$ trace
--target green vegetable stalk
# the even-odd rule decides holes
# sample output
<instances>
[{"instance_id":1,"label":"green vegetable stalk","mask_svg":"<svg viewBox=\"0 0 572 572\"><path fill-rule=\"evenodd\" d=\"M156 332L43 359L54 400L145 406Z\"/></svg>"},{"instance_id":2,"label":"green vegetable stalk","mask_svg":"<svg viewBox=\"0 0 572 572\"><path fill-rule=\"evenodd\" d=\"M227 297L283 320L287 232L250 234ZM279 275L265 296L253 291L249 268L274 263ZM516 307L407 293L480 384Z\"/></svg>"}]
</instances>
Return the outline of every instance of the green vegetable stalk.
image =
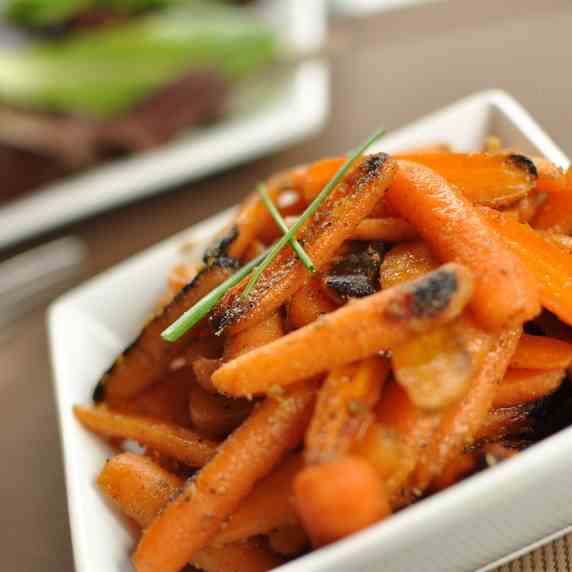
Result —
<instances>
[{"instance_id":1,"label":"green vegetable stalk","mask_svg":"<svg viewBox=\"0 0 572 572\"><path fill-rule=\"evenodd\" d=\"M195 68L209 68L231 80L243 78L275 58L278 51L278 43L272 31L261 23L241 11L227 7L204 7L170 10L138 19L121 26L105 28L74 36L65 41L40 44L26 50L0 50L0 100L17 107L56 111L100 118L107 118L127 110L151 91Z\"/></svg>"}]
</instances>

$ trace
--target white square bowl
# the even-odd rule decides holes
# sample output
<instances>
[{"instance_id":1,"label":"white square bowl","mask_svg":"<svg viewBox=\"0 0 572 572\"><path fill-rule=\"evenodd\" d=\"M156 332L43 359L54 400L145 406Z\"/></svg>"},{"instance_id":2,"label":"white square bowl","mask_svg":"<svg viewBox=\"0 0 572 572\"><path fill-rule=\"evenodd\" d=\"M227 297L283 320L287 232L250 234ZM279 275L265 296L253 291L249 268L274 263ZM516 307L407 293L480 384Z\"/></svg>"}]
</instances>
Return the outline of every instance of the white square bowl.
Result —
<instances>
[{"instance_id":1,"label":"white square bowl","mask_svg":"<svg viewBox=\"0 0 572 572\"><path fill-rule=\"evenodd\" d=\"M248 99L249 104L213 125L202 128L195 128L157 149L98 167L85 173L58 181L0 208L0 248L4 247L67 223L150 195L169 190L175 185L195 180L279 149L318 132L325 123L329 109L329 81L327 65L319 60L308 60L277 78L279 88L274 88L272 96L261 102L255 96ZM273 27L282 40L304 53L313 53L321 47L326 39L327 17L325 0L267 0L256 5L257 15Z\"/></svg>"},{"instance_id":2,"label":"white square bowl","mask_svg":"<svg viewBox=\"0 0 572 572\"><path fill-rule=\"evenodd\" d=\"M347 571L422 572L476 570L537 541L570 527L572 520L572 489L569 485L569 473L572 469L572 430L565 430L522 453L515 458L400 512L387 520L347 539L281 567L282 572L336 572ZM70 519L76 568L80 572L132 572L129 557L135 542L123 520L96 490L96 475L111 452L107 446L80 426L73 417L72 406L76 403L88 403L94 383L120 350L135 336L163 288L168 271L176 262L184 233L164 242L92 280L61 298L50 308L49 323L55 386L64 456ZM470 97L388 136L378 147L391 151L443 141L465 151L479 149L488 134L497 134L508 145L545 156L561 166L567 166L568 160L518 103L502 92L490 91ZM198 243L203 242L227 220L231 213L227 212L195 226L189 235Z\"/></svg>"}]
</instances>

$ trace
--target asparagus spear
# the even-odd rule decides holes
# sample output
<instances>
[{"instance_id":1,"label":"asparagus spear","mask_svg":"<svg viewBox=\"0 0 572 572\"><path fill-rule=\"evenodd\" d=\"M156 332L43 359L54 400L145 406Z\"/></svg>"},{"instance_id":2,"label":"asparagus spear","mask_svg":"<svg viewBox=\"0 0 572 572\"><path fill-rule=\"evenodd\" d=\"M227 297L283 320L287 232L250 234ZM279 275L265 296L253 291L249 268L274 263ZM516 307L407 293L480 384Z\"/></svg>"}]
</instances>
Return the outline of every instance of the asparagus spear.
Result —
<instances>
[{"instance_id":1,"label":"asparagus spear","mask_svg":"<svg viewBox=\"0 0 572 572\"><path fill-rule=\"evenodd\" d=\"M126 111L151 91L195 68L209 68L232 80L245 77L276 57L279 46L272 31L250 16L229 7L202 7L198 8L169 10L138 19L121 26L105 28L74 36L63 42L44 43L25 50L0 50L0 100L17 107L55 111L99 118L107 118Z\"/></svg>"}]
</instances>

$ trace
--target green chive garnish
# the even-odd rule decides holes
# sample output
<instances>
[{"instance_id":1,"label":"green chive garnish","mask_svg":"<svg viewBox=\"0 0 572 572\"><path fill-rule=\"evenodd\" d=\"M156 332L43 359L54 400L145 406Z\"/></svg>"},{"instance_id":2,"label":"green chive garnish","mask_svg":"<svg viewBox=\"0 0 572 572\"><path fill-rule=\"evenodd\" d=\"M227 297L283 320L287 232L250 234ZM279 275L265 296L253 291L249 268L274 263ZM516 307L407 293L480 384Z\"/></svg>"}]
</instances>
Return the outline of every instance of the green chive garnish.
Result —
<instances>
[{"instance_id":1,"label":"green chive garnish","mask_svg":"<svg viewBox=\"0 0 572 572\"><path fill-rule=\"evenodd\" d=\"M373 135L362 145L351 154L335 175L318 195L289 230L285 222L277 211L279 219L274 218L285 233L274 245L271 249L248 263L198 302L183 314L172 324L160 334L163 339L170 342L175 342L193 327L213 309L226 293L252 272L252 276L241 296L245 298L251 293L261 275L286 244L296 241L295 236L302 226L328 197L356 160L373 144L384 134L385 130L381 129ZM296 251L299 257L304 261L302 256L308 256L299 244L302 254ZM269 199L265 204L272 214L269 205L275 208ZM314 268L312 261L308 258L309 264ZM263 200L265 193L261 192Z\"/></svg>"},{"instance_id":2,"label":"green chive garnish","mask_svg":"<svg viewBox=\"0 0 572 572\"><path fill-rule=\"evenodd\" d=\"M264 253L251 261L241 268L224 282L214 289L184 313L161 333L161 337L165 340L171 342L175 342L198 323L202 318L209 314L212 309L220 300L228 290L236 285L245 277L263 260L267 253Z\"/></svg>"},{"instance_id":3,"label":"green chive garnish","mask_svg":"<svg viewBox=\"0 0 572 572\"><path fill-rule=\"evenodd\" d=\"M252 276L242 293L241 296L244 300L249 296L264 271L270 264L290 240L295 236L302 226L316 211L320 206L329 196L340 181L347 173L355 161L374 143L384 134L385 130L382 128L368 139L367 141L351 154L336 174L322 190L307 208L301 216L281 239L277 241L264 258L262 262L254 270Z\"/></svg>"},{"instance_id":4,"label":"green chive garnish","mask_svg":"<svg viewBox=\"0 0 572 572\"><path fill-rule=\"evenodd\" d=\"M257 192L259 193L264 204L276 223L284 233L288 233L289 229L285 221L267 193L266 186L262 184L257 187ZM293 237L289 242L292 247L304 265L310 272L314 273L316 270L315 266L311 259L297 240Z\"/></svg>"}]
</instances>

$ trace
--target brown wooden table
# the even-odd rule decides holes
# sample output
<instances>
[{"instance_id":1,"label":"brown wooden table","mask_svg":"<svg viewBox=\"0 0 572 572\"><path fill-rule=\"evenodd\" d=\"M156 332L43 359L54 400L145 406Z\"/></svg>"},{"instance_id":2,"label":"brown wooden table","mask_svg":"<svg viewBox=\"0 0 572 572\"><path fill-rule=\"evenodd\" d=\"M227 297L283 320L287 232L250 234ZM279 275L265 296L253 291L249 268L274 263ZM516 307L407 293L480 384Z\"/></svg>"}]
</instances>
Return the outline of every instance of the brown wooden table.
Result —
<instances>
[{"instance_id":1,"label":"brown wooden table","mask_svg":"<svg viewBox=\"0 0 572 572\"><path fill-rule=\"evenodd\" d=\"M397 127L474 91L494 87L508 90L526 106L566 152L572 154L572 75L570 71L570 36L572 29L572 4L566 0L531 0L479 1L455 0L372 17L362 21L340 21L333 24L334 33L343 36L352 33L362 46L335 59L332 65L333 107L329 124L322 134L291 149L177 190L71 226L51 236L73 233L84 239L89 249L87 275L94 275L156 242L239 201L259 181L280 168L350 148L378 126ZM70 572L73 568L67 520L64 483L50 378L50 367L43 310L28 316L15 327L13 337L0 338L0 570L23 572Z\"/></svg>"}]
</instances>

